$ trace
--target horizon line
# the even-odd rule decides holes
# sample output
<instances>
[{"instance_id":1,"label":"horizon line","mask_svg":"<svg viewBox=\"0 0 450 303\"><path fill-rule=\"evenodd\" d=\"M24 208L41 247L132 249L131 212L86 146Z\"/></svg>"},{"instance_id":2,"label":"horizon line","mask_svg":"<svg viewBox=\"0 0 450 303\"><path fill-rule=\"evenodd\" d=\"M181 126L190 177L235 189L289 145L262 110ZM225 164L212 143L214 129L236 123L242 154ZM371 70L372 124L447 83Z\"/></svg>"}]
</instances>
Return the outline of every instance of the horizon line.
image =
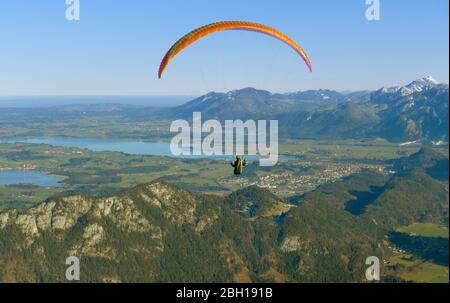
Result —
<instances>
[{"instance_id":1,"label":"horizon line","mask_svg":"<svg viewBox=\"0 0 450 303\"><path fill-rule=\"evenodd\" d=\"M252 89L269 92L273 94L286 94L300 92L323 90L335 91L342 94L358 92L372 92L381 89L385 87L394 87L405 86L415 81L427 78L428 77L422 77L402 85L403 84L386 85L376 88L368 89L370 88L362 89L339 89L319 88L315 89L311 88L306 89L294 90L278 92L265 89L258 88L252 87L244 87L240 88L232 89L228 91L210 91L201 93L173 94L117 94L113 95L109 94L70 94L64 95L56 94L10 95L0 95L0 98L31 98L35 97L58 98L67 98L74 97L78 98L89 97L156 97L197 97L205 95L211 93L228 93L233 91L237 91L247 89ZM436 81L441 85L449 85L448 83Z\"/></svg>"}]
</instances>

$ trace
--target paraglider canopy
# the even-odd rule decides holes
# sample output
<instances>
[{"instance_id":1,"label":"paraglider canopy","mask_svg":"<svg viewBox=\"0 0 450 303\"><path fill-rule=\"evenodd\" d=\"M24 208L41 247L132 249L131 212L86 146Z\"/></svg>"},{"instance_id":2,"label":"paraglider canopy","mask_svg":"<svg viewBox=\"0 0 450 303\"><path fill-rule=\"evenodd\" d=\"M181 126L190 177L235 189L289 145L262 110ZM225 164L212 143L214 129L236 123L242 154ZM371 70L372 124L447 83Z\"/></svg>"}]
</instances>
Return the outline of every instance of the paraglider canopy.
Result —
<instances>
[{"instance_id":1,"label":"paraglider canopy","mask_svg":"<svg viewBox=\"0 0 450 303\"><path fill-rule=\"evenodd\" d=\"M292 39L283 33L273 28L261 24L243 21L226 21L209 24L199 28L185 35L172 46L166 54L161 62L158 74L158 77L161 78L164 71L171 60L180 52L184 49L198 40L210 34L221 31L230 30L243 30L257 32L271 36L285 43L294 49L306 63L310 71L312 72L312 64L305 51Z\"/></svg>"}]
</instances>

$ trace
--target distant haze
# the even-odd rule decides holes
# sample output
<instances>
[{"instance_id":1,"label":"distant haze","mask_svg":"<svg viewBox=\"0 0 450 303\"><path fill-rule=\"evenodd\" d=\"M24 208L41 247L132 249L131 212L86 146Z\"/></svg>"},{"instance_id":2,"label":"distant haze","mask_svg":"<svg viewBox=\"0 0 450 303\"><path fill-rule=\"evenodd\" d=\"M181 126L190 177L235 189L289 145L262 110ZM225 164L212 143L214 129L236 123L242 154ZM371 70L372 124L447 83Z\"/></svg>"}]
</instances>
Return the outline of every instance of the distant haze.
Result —
<instances>
[{"instance_id":1,"label":"distant haze","mask_svg":"<svg viewBox=\"0 0 450 303\"><path fill-rule=\"evenodd\" d=\"M22 108L45 107L69 105L82 105L105 104L117 104L135 106L164 107L171 107L183 104L195 98L197 96L34 96L36 97L29 96L24 97L0 97L0 108Z\"/></svg>"}]
</instances>

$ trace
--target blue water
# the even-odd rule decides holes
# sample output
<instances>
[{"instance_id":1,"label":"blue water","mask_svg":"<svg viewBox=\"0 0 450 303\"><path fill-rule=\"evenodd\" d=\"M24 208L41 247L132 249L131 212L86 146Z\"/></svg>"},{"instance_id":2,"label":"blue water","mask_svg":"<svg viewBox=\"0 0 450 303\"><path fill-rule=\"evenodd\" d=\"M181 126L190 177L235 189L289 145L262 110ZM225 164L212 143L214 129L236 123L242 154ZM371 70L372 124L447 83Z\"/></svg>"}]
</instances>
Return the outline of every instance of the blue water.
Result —
<instances>
[{"instance_id":1,"label":"blue water","mask_svg":"<svg viewBox=\"0 0 450 303\"><path fill-rule=\"evenodd\" d=\"M46 174L48 173L37 171L33 171L11 170L0 170L0 185L9 185L26 184L30 184L45 187L59 187L60 185L58 182L62 179L55 176L50 176Z\"/></svg>"},{"instance_id":2,"label":"blue water","mask_svg":"<svg viewBox=\"0 0 450 303\"><path fill-rule=\"evenodd\" d=\"M18 143L41 144L70 148L79 148L102 152L120 152L135 155L143 155L166 156L174 157L171 152L169 142L147 142L119 140L101 139L90 139L62 137L57 137L53 138L37 138L29 139L0 141L0 143ZM46 175L48 173L36 171L0 170L0 185L26 184L30 184L47 187L57 187L61 185L58 182L62 179L57 177ZM181 156L181 158L188 159L194 159L205 158L217 160L224 160L229 161L233 160L233 156L216 155L214 156ZM255 161L259 160L259 156L244 156L244 158L250 161ZM279 160L291 160L286 156L280 156Z\"/></svg>"},{"instance_id":3,"label":"blue water","mask_svg":"<svg viewBox=\"0 0 450 303\"><path fill-rule=\"evenodd\" d=\"M106 152L104 151L120 152L133 155L144 155L167 156L171 156L170 146L170 142L148 142L132 141L120 140L98 139L70 138L66 137L58 137L54 138L38 138L18 140L9 140L4 142L11 143L20 143L43 144L61 147L76 148L87 149L93 151L97 151Z\"/></svg>"},{"instance_id":4,"label":"blue water","mask_svg":"<svg viewBox=\"0 0 450 303\"><path fill-rule=\"evenodd\" d=\"M165 156L174 157L170 149L170 142L152 142L130 141L123 140L101 139L69 138L71 137L56 137L54 138L39 138L15 140L0 141L6 143L19 143L42 144L50 145L59 147L87 149L92 151L103 152L111 151L114 152L120 152L133 155L142 155ZM221 155L207 156L196 156L184 155L179 158L192 159L206 158L220 160L231 160L232 156ZM258 160L259 156L246 156L245 158L252 161Z\"/></svg>"}]
</instances>

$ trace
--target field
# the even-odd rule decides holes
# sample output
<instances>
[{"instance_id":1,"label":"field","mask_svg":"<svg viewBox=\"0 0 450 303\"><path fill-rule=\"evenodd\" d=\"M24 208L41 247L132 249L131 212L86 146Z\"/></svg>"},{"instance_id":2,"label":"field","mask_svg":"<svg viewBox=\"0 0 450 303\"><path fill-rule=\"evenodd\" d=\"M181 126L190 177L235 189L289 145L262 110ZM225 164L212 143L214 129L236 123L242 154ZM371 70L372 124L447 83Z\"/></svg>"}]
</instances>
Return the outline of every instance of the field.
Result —
<instances>
[{"instance_id":1,"label":"field","mask_svg":"<svg viewBox=\"0 0 450 303\"><path fill-rule=\"evenodd\" d=\"M239 178L233 176L229 161L205 159L180 159L168 157L131 155L117 152L95 152L84 149L55 147L50 145L21 143L13 144L0 144L0 169L32 169L49 171L53 174L63 177L60 188L46 188L34 186L0 186L0 209L11 206L20 206L27 207L57 193L70 192L79 192L97 194L116 192L128 187L162 178L193 191L222 195L246 186L253 185L270 188L276 194L285 197L297 196L313 189L325 182L332 182L365 168L383 170L386 165L383 161L414 153L418 147L404 147L381 140L374 140L365 142L348 140L333 142L304 140L296 141L282 142L280 146L280 154L296 157L281 159L277 165L271 168L260 168L256 162L250 164L243 176Z\"/></svg>"},{"instance_id":2,"label":"field","mask_svg":"<svg viewBox=\"0 0 450 303\"><path fill-rule=\"evenodd\" d=\"M398 268L395 272L395 275L400 278L407 281L411 281L421 283L449 283L449 271L448 267L440 265L435 264L431 262L425 262L419 259L413 255L406 253L402 253L392 257L390 260L391 264L395 264Z\"/></svg>"},{"instance_id":3,"label":"field","mask_svg":"<svg viewBox=\"0 0 450 303\"><path fill-rule=\"evenodd\" d=\"M145 183L160 178L165 178L196 191L201 191L207 188L211 190L228 191L215 181L226 176L230 176L230 168L221 161L203 160L185 160L166 157L128 155L116 152L95 152L73 148L62 148L45 145L21 144L1 144L0 149L0 169L22 169L26 167L31 169L49 171L53 174L64 178L60 181L61 187L52 189L43 187L22 185L12 186L0 186L0 209L9 206L29 206L57 193L72 192L95 193L93 194L115 192L141 183Z\"/></svg>"},{"instance_id":4,"label":"field","mask_svg":"<svg viewBox=\"0 0 450 303\"><path fill-rule=\"evenodd\" d=\"M421 147L417 145L404 145L389 142L383 139L357 140L352 140L338 140L334 141L330 140L287 140L280 144L280 153L305 157L311 159L324 158L331 161L336 160L353 160L357 159L363 161L380 161L407 156L417 151Z\"/></svg>"},{"instance_id":5,"label":"field","mask_svg":"<svg viewBox=\"0 0 450 303\"><path fill-rule=\"evenodd\" d=\"M62 190L58 188L48 188L30 185L11 185L9 186L0 186L0 210L11 207L16 208L25 208L33 206L38 201L42 201L49 197L58 193Z\"/></svg>"},{"instance_id":6,"label":"field","mask_svg":"<svg viewBox=\"0 0 450 303\"><path fill-rule=\"evenodd\" d=\"M426 237L438 237L449 238L449 232L448 227L442 226L437 225L432 223L415 223L408 226L402 227L398 229L398 231L403 233L407 233L411 235L414 235Z\"/></svg>"},{"instance_id":7,"label":"field","mask_svg":"<svg viewBox=\"0 0 450 303\"><path fill-rule=\"evenodd\" d=\"M155 121L150 118L150 114L156 114L154 110L148 108L142 115L142 109L128 108L124 109L122 106L110 104L108 105L92 105L90 106L76 105L52 108L53 112L49 115L49 109L18 109L2 110L0 122L0 139L19 139L45 137L74 137L78 138L113 139L141 140L146 141L150 140L157 141L164 140L168 141L170 137L169 126L171 121Z\"/></svg>"},{"instance_id":8,"label":"field","mask_svg":"<svg viewBox=\"0 0 450 303\"><path fill-rule=\"evenodd\" d=\"M404 280L422 283L431 283L435 282L442 283L449 283L449 268L443 264L438 264L429 260L424 260L420 257L404 250L394 249L393 255L389 260L389 268L394 269L391 273L396 276ZM423 237L433 239L445 238L448 239L449 235L448 227L443 226L432 223L416 223L398 228L397 231L416 238Z\"/></svg>"}]
</instances>

